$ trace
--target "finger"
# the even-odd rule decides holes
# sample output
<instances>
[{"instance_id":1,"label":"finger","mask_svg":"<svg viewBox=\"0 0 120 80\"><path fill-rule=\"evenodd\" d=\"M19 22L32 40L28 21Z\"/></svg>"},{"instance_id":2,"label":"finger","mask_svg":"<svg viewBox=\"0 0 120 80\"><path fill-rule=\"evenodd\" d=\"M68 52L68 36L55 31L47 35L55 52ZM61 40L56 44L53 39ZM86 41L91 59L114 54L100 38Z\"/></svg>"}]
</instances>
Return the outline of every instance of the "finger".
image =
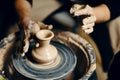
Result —
<instances>
[{"instance_id":1,"label":"finger","mask_svg":"<svg viewBox=\"0 0 120 80\"><path fill-rule=\"evenodd\" d=\"M29 47L29 40L27 38L25 41L24 39L25 45L23 48L23 52L26 53L28 51Z\"/></svg>"},{"instance_id":2,"label":"finger","mask_svg":"<svg viewBox=\"0 0 120 80\"><path fill-rule=\"evenodd\" d=\"M82 9L77 10L74 12L74 16L75 16L88 15L93 15L93 12L91 7L87 5Z\"/></svg>"},{"instance_id":3,"label":"finger","mask_svg":"<svg viewBox=\"0 0 120 80\"><path fill-rule=\"evenodd\" d=\"M85 33L89 34L93 32L94 30L95 29L92 28L84 30L85 32Z\"/></svg>"},{"instance_id":4,"label":"finger","mask_svg":"<svg viewBox=\"0 0 120 80\"><path fill-rule=\"evenodd\" d=\"M75 4L75 6L74 4L70 10L71 15L72 14L76 11L82 9L82 8L84 5Z\"/></svg>"},{"instance_id":5,"label":"finger","mask_svg":"<svg viewBox=\"0 0 120 80\"><path fill-rule=\"evenodd\" d=\"M47 25L43 23L38 21L37 23L40 27L40 29L50 29L50 31L53 27L53 25Z\"/></svg>"},{"instance_id":6,"label":"finger","mask_svg":"<svg viewBox=\"0 0 120 80\"><path fill-rule=\"evenodd\" d=\"M96 19L96 17L92 15L92 16L84 18L82 22L84 26L85 25L90 24L92 23L95 23Z\"/></svg>"},{"instance_id":7,"label":"finger","mask_svg":"<svg viewBox=\"0 0 120 80\"><path fill-rule=\"evenodd\" d=\"M24 57L25 55L25 53L22 53L21 56Z\"/></svg>"},{"instance_id":8,"label":"finger","mask_svg":"<svg viewBox=\"0 0 120 80\"><path fill-rule=\"evenodd\" d=\"M36 23L34 23L31 28L30 31L30 33L34 35L40 30L40 26Z\"/></svg>"},{"instance_id":9,"label":"finger","mask_svg":"<svg viewBox=\"0 0 120 80\"><path fill-rule=\"evenodd\" d=\"M94 23L89 23L91 24L83 25L82 28L84 30L88 29L93 28L93 26L96 24Z\"/></svg>"},{"instance_id":10,"label":"finger","mask_svg":"<svg viewBox=\"0 0 120 80\"><path fill-rule=\"evenodd\" d=\"M25 32L25 38L23 39L29 39L30 35L30 30L28 29L23 31Z\"/></svg>"},{"instance_id":11,"label":"finger","mask_svg":"<svg viewBox=\"0 0 120 80\"><path fill-rule=\"evenodd\" d=\"M30 20L27 26L29 30L30 29L32 28L34 23L36 23L34 21Z\"/></svg>"}]
</instances>

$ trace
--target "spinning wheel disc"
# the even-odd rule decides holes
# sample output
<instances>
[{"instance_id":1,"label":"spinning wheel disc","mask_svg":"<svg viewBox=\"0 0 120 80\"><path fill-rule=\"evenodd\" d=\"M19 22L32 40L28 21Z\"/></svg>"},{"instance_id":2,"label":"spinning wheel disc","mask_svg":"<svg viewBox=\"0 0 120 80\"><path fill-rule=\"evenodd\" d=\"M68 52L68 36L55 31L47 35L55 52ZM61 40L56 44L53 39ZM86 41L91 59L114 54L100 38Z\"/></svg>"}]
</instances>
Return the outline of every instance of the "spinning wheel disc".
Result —
<instances>
[{"instance_id":1,"label":"spinning wheel disc","mask_svg":"<svg viewBox=\"0 0 120 80\"><path fill-rule=\"evenodd\" d=\"M59 57L60 57L60 61L59 64L58 64L55 66L48 69L44 69L38 68L33 67L29 62L27 58L27 56L23 57L22 57L18 55L14 55L12 61L13 59L13 64L16 70L23 75L29 78L34 79L39 79L43 80L52 79L58 79L64 77L70 73L71 72L72 72L75 67L77 62L76 57L76 56L73 50L66 46L60 43L56 42L55 43L54 41L50 43L52 44L57 48ZM40 65L42 64L34 63L34 62L31 64L36 65Z\"/></svg>"}]
</instances>

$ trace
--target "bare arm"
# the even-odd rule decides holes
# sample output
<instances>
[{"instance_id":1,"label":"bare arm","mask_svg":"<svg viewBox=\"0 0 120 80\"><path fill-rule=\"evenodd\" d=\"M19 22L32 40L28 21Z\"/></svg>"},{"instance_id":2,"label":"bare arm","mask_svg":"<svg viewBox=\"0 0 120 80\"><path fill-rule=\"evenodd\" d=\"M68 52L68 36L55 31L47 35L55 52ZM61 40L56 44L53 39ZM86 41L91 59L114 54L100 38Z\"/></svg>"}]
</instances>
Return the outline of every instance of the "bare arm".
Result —
<instances>
[{"instance_id":1,"label":"bare arm","mask_svg":"<svg viewBox=\"0 0 120 80\"><path fill-rule=\"evenodd\" d=\"M25 38L23 39L23 42L24 42L24 46L22 45L23 48L23 51L21 52L22 54L21 55L24 56L25 54L28 50L29 49L29 38L30 38L30 32L28 31L29 29L30 20L31 20L31 5L28 0L15 0L15 8L16 8L16 10L19 17L19 20L21 24L22 24L25 34ZM21 34L21 35L23 35ZM22 43L21 44L22 44Z\"/></svg>"},{"instance_id":2,"label":"bare arm","mask_svg":"<svg viewBox=\"0 0 120 80\"><path fill-rule=\"evenodd\" d=\"M93 11L96 17L96 23L106 22L106 21L110 20L110 16L111 18L109 8L108 9L107 5L103 4L100 5L95 7L93 7Z\"/></svg>"},{"instance_id":3,"label":"bare arm","mask_svg":"<svg viewBox=\"0 0 120 80\"><path fill-rule=\"evenodd\" d=\"M30 20L31 16L31 4L26 0L15 0L15 6L19 17L20 21L24 27L24 29L27 29L28 28L28 24Z\"/></svg>"}]
</instances>

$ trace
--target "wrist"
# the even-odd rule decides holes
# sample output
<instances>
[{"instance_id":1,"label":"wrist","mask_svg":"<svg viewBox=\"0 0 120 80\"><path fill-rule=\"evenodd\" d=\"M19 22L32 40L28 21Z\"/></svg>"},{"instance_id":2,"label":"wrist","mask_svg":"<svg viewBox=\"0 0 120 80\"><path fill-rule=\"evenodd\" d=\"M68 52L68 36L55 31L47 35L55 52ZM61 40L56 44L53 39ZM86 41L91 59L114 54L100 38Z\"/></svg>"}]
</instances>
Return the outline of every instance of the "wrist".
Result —
<instances>
[{"instance_id":1,"label":"wrist","mask_svg":"<svg viewBox=\"0 0 120 80\"><path fill-rule=\"evenodd\" d=\"M20 22L23 26L23 27L25 30L28 29L29 22L31 21L30 17L26 17L22 19L21 18Z\"/></svg>"},{"instance_id":2,"label":"wrist","mask_svg":"<svg viewBox=\"0 0 120 80\"><path fill-rule=\"evenodd\" d=\"M100 23L105 22L109 20L110 20L110 12L108 7L106 6L108 5L102 4L101 5L94 7L93 6L93 11L96 17L96 23Z\"/></svg>"}]
</instances>

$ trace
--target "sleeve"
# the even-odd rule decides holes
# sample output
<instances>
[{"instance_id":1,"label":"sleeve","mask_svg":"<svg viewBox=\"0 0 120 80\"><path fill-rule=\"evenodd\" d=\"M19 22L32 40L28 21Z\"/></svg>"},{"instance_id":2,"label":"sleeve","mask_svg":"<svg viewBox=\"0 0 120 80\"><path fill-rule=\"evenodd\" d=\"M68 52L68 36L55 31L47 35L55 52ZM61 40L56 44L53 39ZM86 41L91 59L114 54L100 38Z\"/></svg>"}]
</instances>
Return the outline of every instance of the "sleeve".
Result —
<instances>
[{"instance_id":1,"label":"sleeve","mask_svg":"<svg viewBox=\"0 0 120 80\"><path fill-rule=\"evenodd\" d=\"M107 5L110 11L111 15L111 19L113 19L117 17L118 16L120 16L120 1L118 0L106 0L105 4Z\"/></svg>"},{"instance_id":2,"label":"sleeve","mask_svg":"<svg viewBox=\"0 0 120 80\"><path fill-rule=\"evenodd\" d=\"M28 2L32 5L33 4L33 0L28 0Z\"/></svg>"}]
</instances>

